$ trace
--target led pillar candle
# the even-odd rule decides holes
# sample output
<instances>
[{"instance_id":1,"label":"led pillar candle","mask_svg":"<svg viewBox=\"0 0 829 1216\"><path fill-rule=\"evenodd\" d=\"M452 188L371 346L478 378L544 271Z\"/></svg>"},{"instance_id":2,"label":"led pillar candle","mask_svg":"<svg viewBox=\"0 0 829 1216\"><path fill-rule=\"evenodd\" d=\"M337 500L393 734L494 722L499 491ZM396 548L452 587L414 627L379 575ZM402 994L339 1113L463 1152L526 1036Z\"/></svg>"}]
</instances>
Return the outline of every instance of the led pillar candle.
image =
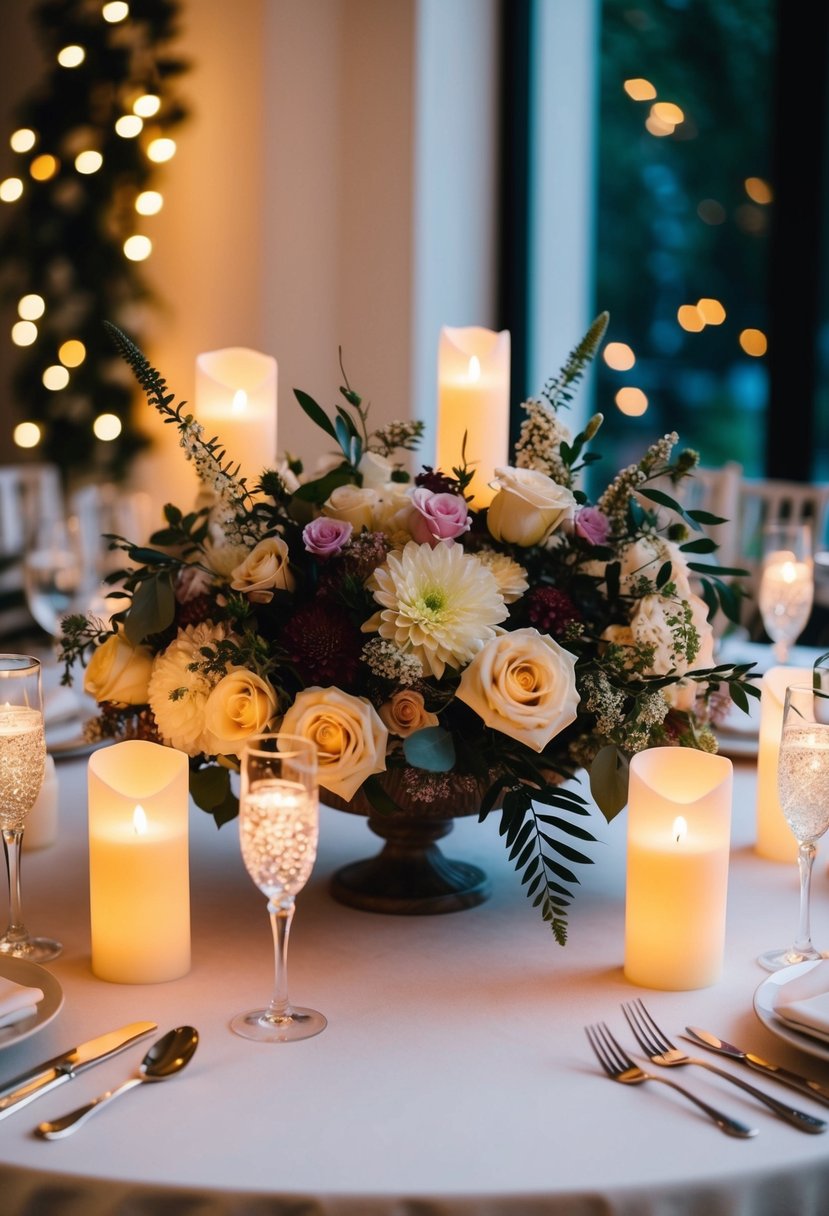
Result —
<instances>
[{"instance_id":1,"label":"led pillar candle","mask_svg":"<svg viewBox=\"0 0 829 1216\"><path fill-rule=\"evenodd\" d=\"M760 718L756 792L756 852L766 859L793 864L797 858L797 844L779 803L777 770L786 688L790 685L809 685L812 681L812 668L771 667L761 678Z\"/></svg>"},{"instance_id":2,"label":"led pillar candle","mask_svg":"<svg viewBox=\"0 0 829 1216\"><path fill-rule=\"evenodd\" d=\"M637 753L631 761L628 810L627 867L624 975L636 985L665 990L689 990L711 986L719 980L723 965L732 800L732 762L726 758L683 747L663 747Z\"/></svg>"},{"instance_id":3,"label":"led pillar candle","mask_svg":"<svg viewBox=\"0 0 829 1216\"><path fill-rule=\"evenodd\" d=\"M189 799L187 754L147 741L129 740L103 748L90 757L88 768L88 800L92 971L101 979L124 983L154 983L172 980L186 974L190 967L190 920L188 830Z\"/></svg>"},{"instance_id":4,"label":"led pillar candle","mask_svg":"<svg viewBox=\"0 0 829 1216\"><path fill-rule=\"evenodd\" d=\"M217 438L226 451L226 460L240 465L240 475L246 477L249 488L256 484L263 470L275 466L277 453L277 364L275 358L246 348L234 347L201 354L196 359L195 416L205 429L207 439Z\"/></svg>"},{"instance_id":5,"label":"led pillar candle","mask_svg":"<svg viewBox=\"0 0 829 1216\"><path fill-rule=\"evenodd\" d=\"M488 487L496 468L508 463L509 433L510 335L508 331L495 332L479 327L455 328L444 327L440 334L438 377L438 423L435 467L448 475L462 463L462 452L466 435L465 457L475 476L469 488L474 508L488 506L495 492Z\"/></svg>"}]
</instances>

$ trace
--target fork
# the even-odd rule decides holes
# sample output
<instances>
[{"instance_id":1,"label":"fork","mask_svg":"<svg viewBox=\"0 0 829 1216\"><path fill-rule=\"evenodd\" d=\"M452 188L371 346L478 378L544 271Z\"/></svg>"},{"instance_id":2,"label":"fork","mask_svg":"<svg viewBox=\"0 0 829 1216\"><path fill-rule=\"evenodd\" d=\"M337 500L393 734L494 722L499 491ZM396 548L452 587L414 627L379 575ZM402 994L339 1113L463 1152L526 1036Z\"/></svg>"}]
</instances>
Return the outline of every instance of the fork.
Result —
<instances>
[{"instance_id":1,"label":"fork","mask_svg":"<svg viewBox=\"0 0 829 1216\"><path fill-rule=\"evenodd\" d=\"M704 1067L729 1081L758 1099L780 1117L802 1131L817 1134L825 1131L829 1125L825 1121L800 1110L791 1107L706 1059L689 1056L677 1048L658 1027L640 997L634 1001L622 1003L622 1010L637 1041L652 1063L667 1067L694 1065Z\"/></svg>"},{"instance_id":2,"label":"fork","mask_svg":"<svg viewBox=\"0 0 829 1216\"><path fill-rule=\"evenodd\" d=\"M585 1027L588 1040L602 1068L610 1078L621 1083L636 1085L650 1080L662 1082L681 1093L712 1119L723 1132L734 1137L749 1138L757 1135L757 1129L752 1128L718 1111L678 1083L666 1077L644 1071L627 1055L604 1022Z\"/></svg>"}]
</instances>

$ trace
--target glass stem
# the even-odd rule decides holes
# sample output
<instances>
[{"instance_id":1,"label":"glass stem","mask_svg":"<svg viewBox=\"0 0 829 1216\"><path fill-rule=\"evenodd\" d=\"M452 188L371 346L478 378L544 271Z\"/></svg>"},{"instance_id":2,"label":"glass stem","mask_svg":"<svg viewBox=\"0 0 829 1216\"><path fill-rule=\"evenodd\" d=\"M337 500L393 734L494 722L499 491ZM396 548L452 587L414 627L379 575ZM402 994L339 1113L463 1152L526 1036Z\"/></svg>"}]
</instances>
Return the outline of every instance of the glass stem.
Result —
<instances>
[{"instance_id":1,"label":"glass stem","mask_svg":"<svg viewBox=\"0 0 829 1216\"><path fill-rule=\"evenodd\" d=\"M9 924L4 936L5 941L14 943L25 942L28 936L23 923L22 912L20 871L23 828L3 828L3 841L7 864L9 889Z\"/></svg>"},{"instance_id":2,"label":"glass stem","mask_svg":"<svg viewBox=\"0 0 829 1216\"><path fill-rule=\"evenodd\" d=\"M288 1019L292 1013L288 997L288 984L287 957L290 929L295 909L294 897L284 896L278 904L269 899L268 908L274 941L275 975L273 994L266 1012L266 1017L270 1020Z\"/></svg>"},{"instance_id":3,"label":"glass stem","mask_svg":"<svg viewBox=\"0 0 829 1216\"><path fill-rule=\"evenodd\" d=\"M815 951L811 941L810 920L810 898L811 878L814 859L816 855L816 848L812 840L798 843L798 863L800 878L800 906L797 938L792 949L793 954L814 957Z\"/></svg>"}]
</instances>

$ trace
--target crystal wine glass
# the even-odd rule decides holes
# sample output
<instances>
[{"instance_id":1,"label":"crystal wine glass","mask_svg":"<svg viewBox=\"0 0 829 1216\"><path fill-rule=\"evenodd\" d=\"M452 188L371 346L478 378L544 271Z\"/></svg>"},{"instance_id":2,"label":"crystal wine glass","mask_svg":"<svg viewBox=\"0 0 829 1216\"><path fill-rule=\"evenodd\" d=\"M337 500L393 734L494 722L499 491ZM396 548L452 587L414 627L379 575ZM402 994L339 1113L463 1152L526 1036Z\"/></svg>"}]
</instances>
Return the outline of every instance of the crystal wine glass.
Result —
<instances>
[{"instance_id":1,"label":"crystal wine glass","mask_svg":"<svg viewBox=\"0 0 829 1216\"><path fill-rule=\"evenodd\" d=\"M794 944L788 948L769 951L759 956L759 963L770 972L800 962L827 957L812 945L810 923L810 899L811 877L817 842L829 828L829 693L826 682L826 674L816 669L812 686L794 685L786 688L778 766L778 786L781 808L798 844L798 863L800 878L800 908L798 929Z\"/></svg>"},{"instance_id":2,"label":"crystal wine glass","mask_svg":"<svg viewBox=\"0 0 829 1216\"><path fill-rule=\"evenodd\" d=\"M0 939L0 954L34 962L48 961L61 953L61 944L51 939L30 937L23 923L21 899L20 860L25 821L36 800L44 778L46 752L41 693L41 666L38 659L26 655L0 654L0 825L7 862L9 886L9 925Z\"/></svg>"},{"instance_id":3,"label":"crystal wine glass","mask_svg":"<svg viewBox=\"0 0 829 1216\"><path fill-rule=\"evenodd\" d=\"M246 741L241 757L241 780L239 818L241 852L246 869L257 886L267 897L274 942L275 980L272 998L266 1007L239 1014L232 1019L230 1028L243 1037L266 1042L287 1042L311 1037L324 1029L328 1020L316 1010L291 1005L288 997L287 958L289 934L295 908L295 896L304 887L312 871L317 852L319 809L316 748L308 739L283 733L257 735Z\"/></svg>"},{"instance_id":4,"label":"crystal wine glass","mask_svg":"<svg viewBox=\"0 0 829 1216\"><path fill-rule=\"evenodd\" d=\"M29 609L37 624L54 639L60 638L62 617L84 606L84 597L89 588L84 572L84 564L77 518L73 516L67 519L56 517L39 519L35 525L23 561L24 588Z\"/></svg>"},{"instance_id":5,"label":"crystal wine glass","mask_svg":"<svg viewBox=\"0 0 829 1216\"><path fill-rule=\"evenodd\" d=\"M766 526L763 535L763 553L759 591L759 607L765 629L774 646L774 655L778 664L786 665L790 646L799 637L808 622L814 599L814 575L810 525L802 523L781 523Z\"/></svg>"}]
</instances>

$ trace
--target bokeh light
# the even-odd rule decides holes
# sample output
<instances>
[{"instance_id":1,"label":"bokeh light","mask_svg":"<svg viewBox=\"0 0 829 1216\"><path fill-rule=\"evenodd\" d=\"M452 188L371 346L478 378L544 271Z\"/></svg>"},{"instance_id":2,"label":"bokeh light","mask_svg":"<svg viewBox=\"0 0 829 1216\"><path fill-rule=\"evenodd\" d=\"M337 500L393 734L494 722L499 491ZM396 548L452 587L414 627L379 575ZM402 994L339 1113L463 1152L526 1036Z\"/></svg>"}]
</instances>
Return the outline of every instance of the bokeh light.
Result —
<instances>
[{"instance_id":1,"label":"bokeh light","mask_svg":"<svg viewBox=\"0 0 829 1216\"><path fill-rule=\"evenodd\" d=\"M3 180L0 184L0 201L7 202L13 202L20 198L23 192L23 183L21 179L16 177L11 177Z\"/></svg>"},{"instance_id":2,"label":"bokeh light","mask_svg":"<svg viewBox=\"0 0 829 1216\"><path fill-rule=\"evenodd\" d=\"M45 313L45 302L42 296L35 293L31 293L23 296L18 302L17 310L20 317L25 320L37 320Z\"/></svg>"},{"instance_id":3,"label":"bokeh light","mask_svg":"<svg viewBox=\"0 0 829 1216\"><path fill-rule=\"evenodd\" d=\"M739 343L743 351L748 355L754 357L761 357L766 354L768 344L766 336L760 329L748 328L741 331L739 338Z\"/></svg>"},{"instance_id":4,"label":"bokeh light","mask_svg":"<svg viewBox=\"0 0 829 1216\"><path fill-rule=\"evenodd\" d=\"M126 257L132 261L142 261L149 257L152 251L152 243L150 239L144 235L137 234L127 238L123 245L123 250Z\"/></svg>"},{"instance_id":5,"label":"bokeh light","mask_svg":"<svg viewBox=\"0 0 829 1216\"><path fill-rule=\"evenodd\" d=\"M681 328L689 332L699 332L703 330L706 322L696 305L690 305L686 304L681 306L677 311L677 319Z\"/></svg>"},{"instance_id":6,"label":"bokeh light","mask_svg":"<svg viewBox=\"0 0 829 1216\"><path fill-rule=\"evenodd\" d=\"M90 149L80 152L75 159L75 167L78 172L82 174L87 175L97 172L101 167L103 163L103 159L102 155L99 151Z\"/></svg>"},{"instance_id":7,"label":"bokeh light","mask_svg":"<svg viewBox=\"0 0 829 1216\"><path fill-rule=\"evenodd\" d=\"M96 417L93 423L93 431L97 439L107 442L114 440L120 435L122 428L121 420L115 415L111 413L104 413Z\"/></svg>"},{"instance_id":8,"label":"bokeh light","mask_svg":"<svg viewBox=\"0 0 829 1216\"><path fill-rule=\"evenodd\" d=\"M34 321L20 320L13 325L11 331L11 339L14 344L21 347L32 345L37 339L38 333L38 329Z\"/></svg>"},{"instance_id":9,"label":"bokeh light","mask_svg":"<svg viewBox=\"0 0 829 1216\"><path fill-rule=\"evenodd\" d=\"M84 360L86 356L86 349L83 343L77 339L69 339L60 346L58 353L58 357L61 363L66 367L71 368L79 366Z\"/></svg>"},{"instance_id":10,"label":"bokeh light","mask_svg":"<svg viewBox=\"0 0 829 1216\"><path fill-rule=\"evenodd\" d=\"M69 382L69 373L67 369L59 364L54 364L46 368L42 376L42 382L45 388L51 391L59 391L65 388Z\"/></svg>"},{"instance_id":11,"label":"bokeh light","mask_svg":"<svg viewBox=\"0 0 829 1216\"><path fill-rule=\"evenodd\" d=\"M65 68L74 68L79 66L85 59L85 50L81 45L72 44L64 47L58 52L57 59L59 65Z\"/></svg>"},{"instance_id":12,"label":"bokeh light","mask_svg":"<svg viewBox=\"0 0 829 1216\"><path fill-rule=\"evenodd\" d=\"M609 342L603 350L603 357L606 365L614 370L621 371L628 370L634 366L636 360L633 350L628 344L619 342Z\"/></svg>"},{"instance_id":13,"label":"bokeh light","mask_svg":"<svg viewBox=\"0 0 829 1216\"><path fill-rule=\"evenodd\" d=\"M29 173L36 181L46 181L54 177L59 168L59 162L56 157L50 154L41 154L33 159L29 167Z\"/></svg>"},{"instance_id":14,"label":"bokeh light","mask_svg":"<svg viewBox=\"0 0 829 1216\"><path fill-rule=\"evenodd\" d=\"M109 0L103 6L101 12L103 19L109 23L114 24L123 21L129 14L129 4L124 0Z\"/></svg>"},{"instance_id":15,"label":"bokeh light","mask_svg":"<svg viewBox=\"0 0 829 1216\"><path fill-rule=\"evenodd\" d=\"M138 136L143 128L143 119L136 114L121 115L115 122L115 130L117 134L123 138L134 138Z\"/></svg>"},{"instance_id":16,"label":"bokeh light","mask_svg":"<svg viewBox=\"0 0 829 1216\"><path fill-rule=\"evenodd\" d=\"M625 81L623 87L625 92L635 101L642 101L653 100L657 95L656 90L652 83L646 79L642 78L632 78Z\"/></svg>"},{"instance_id":17,"label":"bokeh light","mask_svg":"<svg viewBox=\"0 0 829 1216\"><path fill-rule=\"evenodd\" d=\"M16 425L13 432L13 440L16 446L23 448L30 449L35 447L40 443L42 435L40 427L35 422L27 421Z\"/></svg>"},{"instance_id":18,"label":"bokeh light","mask_svg":"<svg viewBox=\"0 0 829 1216\"><path fill-rule=\"evenodd\" d=\"M133 104L133 109L134 113L144 119L152 117L158 113L161 105L161 101L160 97L154 94L143 94L137 98Z\"/></svg>"},{"instance_id":19,"label":"bokeh light","mask_svg":"<svg viewBox=\"0 0 829 1216\"><path fill-rule=\"evenodd\" d=\"M10 138L10 145L13 151L20 153L25 153L31 150L34 146L36 142L36 135L35 131L29 128L20 128L13 132Z\"/></svg>"},{"instance_id":20,"label":"bokeh light","mask_svg":"<svg viewBox=\"0 0 829 1216\"><path fill-rule=\"evenodd\" d=\"M137 197L135 203L135 209L139 214L147 216L156 214L162 209L163 203L163 197L159 191L148 190L140 193Z\"/></svg>"},{"instance_id":21,"label":"bokeh light","mask_svg":"<svg viewBox=\"0 0 829 1216\"><path fill-rule=\"evenodd\" d=\"M631 386L626 386L619 389L615 396L615 402L620 412L630 417L637 417L643 415L648 407L648 399L646 395L641 389Z\"/></svg>"},{"instance_id":22,"label":"bokeh light","mask_svg":"<svg viewBox=\"0 0 829 1216\"><path fill-rule=\"evenodd\" d=\"M156 163L162 163L171 159L176 154L176 144L173 139L166 137L159 137L151 141L147 148L147 157Z\"/></svg>"}]
</instances>

